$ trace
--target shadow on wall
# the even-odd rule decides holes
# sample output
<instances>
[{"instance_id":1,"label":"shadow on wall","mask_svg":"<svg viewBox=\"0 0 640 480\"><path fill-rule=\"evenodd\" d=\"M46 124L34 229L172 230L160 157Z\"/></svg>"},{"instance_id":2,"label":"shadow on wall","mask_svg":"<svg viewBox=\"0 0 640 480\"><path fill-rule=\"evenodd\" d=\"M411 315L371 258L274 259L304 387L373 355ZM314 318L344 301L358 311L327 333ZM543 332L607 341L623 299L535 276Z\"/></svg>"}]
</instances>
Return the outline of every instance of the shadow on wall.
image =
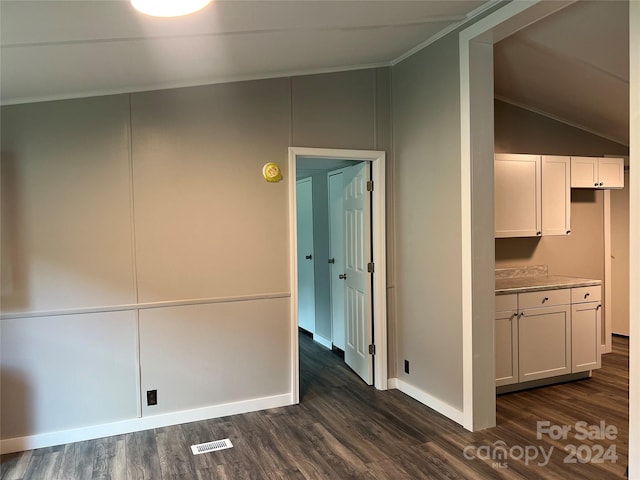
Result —
<instances>
[{"instance_id":1,"label":"shadow on wall","mask_svg":"<svg viewBox=\"0 0 640 480\"><path fill-rule=\"evenodd\" d=\"M20 371L3 368L0 371L0 438L10 438L25 435L32 430L32 420L31 416L32 408L31 402L32 394L30 387L24 376ZM2 408L3 405L12 405L11 409Z\"/></svg>"},{"instance_id":2,"label":"shadow on wall","mask_svg":"<svg viewBox=\"0 0 640 480\"><path fill-rule=\"evenodd\" d=\"M502 261L511 261L516 260L531 259L542 237L515 237L513 238L495 238L495 257L496 263Z\"/></svg>"},{"instance_id":3,"label":"shadow on wall","mask_svg":"<svg viewBox=\"0 0 640 480\"><path fill-rule=\"evenodd\" d=\"M0 259L2 265L0 282L2 305L18 309L28 307L26 274L27 270L18 265L18 259L24 258L19 250L23 244L19 237L18 220L20 211L19 196L16 190L17 170L15 155L10 152L4 152L0 153L1 163L0 177L1 207L1 229L0 248L1 252Z\"/></svg>"},{"instance_id":4,"label":"shadow on wall","mask_svg":"<svg viewBox=\"0 0 640 480\"><path fill-rule=\"evenodd\" d=\"M571 203L596 203L597 199L596 195L598 191L597 189L575 189L571 188Z\"/></svg>"}]
</instances>

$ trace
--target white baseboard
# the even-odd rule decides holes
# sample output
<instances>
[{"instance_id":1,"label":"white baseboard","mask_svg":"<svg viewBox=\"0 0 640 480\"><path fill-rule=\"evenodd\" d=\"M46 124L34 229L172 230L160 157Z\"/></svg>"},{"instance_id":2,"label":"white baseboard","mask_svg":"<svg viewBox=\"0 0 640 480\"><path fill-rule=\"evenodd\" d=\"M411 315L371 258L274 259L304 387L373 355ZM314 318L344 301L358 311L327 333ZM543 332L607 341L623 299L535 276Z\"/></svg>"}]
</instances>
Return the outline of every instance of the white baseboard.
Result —
<instances>
[{"instance_id":1,"label":"white baseboard","mask_svg":"<svg viewBox=\"0 0 640 480\"><path fill-rule=\"evenodd\" d=\"M189 410L136 418L105 424L91 426L61 431L0 440L0 452L4 454L88 440L150 429L220 417L291 405L295 403L292 394L286 394L200 408Z\"/></svg>"},{"instance_id":2,"label":"white baseboard","mask_svg":"<svg viewBox=\"0 0 640 480\"><path fill-rule=\"evenodd\" d=\"M389 388L395 388L401 391L411 397L450 419L463 426L464 416L462 411L423 391L409 384L398 378L390 378L388 381Z\"/></svg>"},{"instance_id":3,"label":"white baseboard","mask_svg":"<svg viewBox=\"0 0 640 480\"><path fill-rule=\"evenodd\" d=\"M327 348L331 350L333 346L332 341L325 338L317 334L313 334L313 340L323 346L323 347Z\"/></svg>"}]
</instances>

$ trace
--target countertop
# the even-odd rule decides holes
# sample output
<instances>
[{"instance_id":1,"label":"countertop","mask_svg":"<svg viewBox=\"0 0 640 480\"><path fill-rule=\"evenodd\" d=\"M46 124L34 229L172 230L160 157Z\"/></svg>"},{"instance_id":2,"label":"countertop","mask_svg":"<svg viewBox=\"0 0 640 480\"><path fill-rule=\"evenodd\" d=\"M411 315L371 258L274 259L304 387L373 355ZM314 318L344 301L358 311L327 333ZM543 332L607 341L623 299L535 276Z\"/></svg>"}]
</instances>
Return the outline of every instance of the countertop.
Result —
<instances>
[{"instance_id":1,"label":"countertop","mask_svg":"<svg viewBox=\"0 0 640 480\"><path fill-rule=\"evenodd\" d=\"M508 278L497 278L495 281L495 294L505 294L525 292L538 291L550 289L580 287L602 285L602 280L588 279L575 277L555 275L541 275L537 276Z\"/></svg>"}]
</instances>

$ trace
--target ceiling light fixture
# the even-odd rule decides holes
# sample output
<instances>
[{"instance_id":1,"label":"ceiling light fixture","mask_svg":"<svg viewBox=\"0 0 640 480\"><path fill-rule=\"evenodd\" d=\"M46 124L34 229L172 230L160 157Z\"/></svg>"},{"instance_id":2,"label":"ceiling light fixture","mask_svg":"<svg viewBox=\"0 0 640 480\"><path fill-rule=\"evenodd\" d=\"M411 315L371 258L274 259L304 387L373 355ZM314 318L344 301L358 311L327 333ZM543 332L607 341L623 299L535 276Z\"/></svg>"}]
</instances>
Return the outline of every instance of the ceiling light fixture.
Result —
<instances>
[{"instance_id":1,"label":"ceiling light fixture","mask_svg":"<svg viewBox=\"0 0 640 480\"><path fill-rule=\"evenodd\" d=\"M203 8L209 4L212 0L131 0L132 7L145 14L160 17L174 17L186 15L193 13Z\"/></svg>"}]
</instances>

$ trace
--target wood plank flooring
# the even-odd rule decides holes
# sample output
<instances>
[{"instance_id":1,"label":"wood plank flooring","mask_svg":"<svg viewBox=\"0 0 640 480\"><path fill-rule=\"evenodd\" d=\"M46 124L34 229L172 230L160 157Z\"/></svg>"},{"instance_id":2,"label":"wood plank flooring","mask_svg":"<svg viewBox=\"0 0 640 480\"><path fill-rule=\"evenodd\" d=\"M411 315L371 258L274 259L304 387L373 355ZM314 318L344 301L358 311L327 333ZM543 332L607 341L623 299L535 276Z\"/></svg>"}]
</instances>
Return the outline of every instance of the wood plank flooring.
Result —
<instances>
[{"instance_id":1,"label":"wood plank flooring","mask_svg":"<svg viewBox=\"0 0 640 480\"><path fill-rule=\"evenodd\" d=\"M586 380L499 396L497 400L497 427L473 434L396 390L380 392L364 385L336 355L315 344L308 336L300 335L301 401L300 405L192 423L1 456L1 480L184 479L390 479L624 479L628 447L628 338L614 337L614 352L603 357L603 368ZM616 439L581 439L578 421L590 425L606 425L617 428ZM229 437L234 448L195 456L190 453L190 445ZM552 438L548 433L537 439L537 421L549 422L549 426L570 426L567 438ZM597 463L601 453L616 448L617 461ZM500 451L499 446L505 447L506 455L503 460L494 459ZM581 456L567 458L571 444ZM545 464L542 454L551 451L550 460Z\"/></svg>"}]
</instances>

